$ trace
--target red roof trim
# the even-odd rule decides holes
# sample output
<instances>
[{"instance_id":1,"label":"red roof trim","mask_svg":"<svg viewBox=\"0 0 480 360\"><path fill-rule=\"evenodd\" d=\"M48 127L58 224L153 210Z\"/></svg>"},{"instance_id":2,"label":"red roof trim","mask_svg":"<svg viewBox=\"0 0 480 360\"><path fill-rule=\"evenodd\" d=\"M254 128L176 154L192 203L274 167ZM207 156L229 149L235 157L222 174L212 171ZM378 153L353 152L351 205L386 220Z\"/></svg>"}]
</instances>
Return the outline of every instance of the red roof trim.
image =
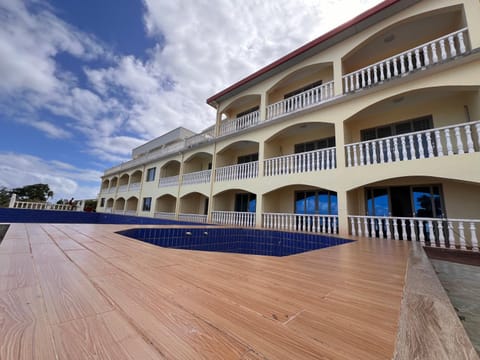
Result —
<instances>
[{"instance_id":1,"label":"red roof trim","mask_svg":"<svg viewBox=\"0 0 480 360\"><path fill-rule=\"evenodd\" d=\"M386 0L381 3L364 12L347 22L339 26L319 37L307 43L299 48L268 65L220 92L208 98L206 102L211 105L212 102L241 86L284 63L305 52L351 27L354 26L381 11L401 1L402 0Z\"/></svg>"}]
</instances>

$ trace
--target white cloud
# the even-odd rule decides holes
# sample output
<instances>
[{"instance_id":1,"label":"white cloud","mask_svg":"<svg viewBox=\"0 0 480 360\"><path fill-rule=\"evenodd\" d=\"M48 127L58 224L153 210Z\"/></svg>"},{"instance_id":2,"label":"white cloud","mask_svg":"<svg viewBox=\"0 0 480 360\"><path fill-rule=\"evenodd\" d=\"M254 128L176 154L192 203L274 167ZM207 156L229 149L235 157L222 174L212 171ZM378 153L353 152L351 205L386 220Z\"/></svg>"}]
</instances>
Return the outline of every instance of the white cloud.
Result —
<instances>
[{"instance_id":1,"label":"white cloud","mask_svg":"<svg viewBox=\"0 0 480 360\"><path fill-rule=\"evenodd\" d=\"M59 199L75 197L79 199L86 198L95 198L99 188L101 172L92 170L76 168L70 164L54 160L50 161L31 155L8 152L0 152L0 186L4 186L8 188L15 188L37 183L46 183L54 193L54 199Z\"/></svg>"}]
</instances>

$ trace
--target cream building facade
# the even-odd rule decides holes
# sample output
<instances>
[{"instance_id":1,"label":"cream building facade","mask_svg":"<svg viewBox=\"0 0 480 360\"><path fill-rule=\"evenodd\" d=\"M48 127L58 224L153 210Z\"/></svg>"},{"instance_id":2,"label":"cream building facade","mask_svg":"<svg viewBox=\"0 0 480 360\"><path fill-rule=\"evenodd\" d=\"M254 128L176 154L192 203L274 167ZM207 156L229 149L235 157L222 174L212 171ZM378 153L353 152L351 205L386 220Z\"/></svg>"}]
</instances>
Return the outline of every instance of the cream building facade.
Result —
<instances>
[{"instance_id":1,"label":"cream building facade","mask_svg":"<svg viewBox=\"0 0 480 360\"><path fill-rule=\"evenodd\" d=\"M466 248L477 251L480 228L480 71L480 2L476 0L388 0L211 97L206 102L217 110L216 122L200 134L178 128L132 151L132 160L104 171L97 211L183 220L300 231L416 240L431 246Z\"/></svg>"}]
</instances>

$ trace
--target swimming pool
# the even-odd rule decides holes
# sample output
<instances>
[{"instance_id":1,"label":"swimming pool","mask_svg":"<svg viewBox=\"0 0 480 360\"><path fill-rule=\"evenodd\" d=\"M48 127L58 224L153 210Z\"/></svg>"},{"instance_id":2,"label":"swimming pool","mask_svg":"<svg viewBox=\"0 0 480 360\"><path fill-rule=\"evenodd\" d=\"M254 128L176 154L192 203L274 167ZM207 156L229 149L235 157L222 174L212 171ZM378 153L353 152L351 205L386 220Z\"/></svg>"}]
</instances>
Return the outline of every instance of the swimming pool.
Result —
<instances>
[{"instance_id":1,"label":"swimming pool","mask_svg":"<svg viewBox=\"0 0 480 360\"><path fill-rule=\"evenodd\" d=\"M271 256L286 256L323 248L344 244L354 241L323 235L264 230L236 228L220 228L137 228L120 231L119 234L156 245L169 248L194 250L224 252Z\"/></svg>"}]
</instances>

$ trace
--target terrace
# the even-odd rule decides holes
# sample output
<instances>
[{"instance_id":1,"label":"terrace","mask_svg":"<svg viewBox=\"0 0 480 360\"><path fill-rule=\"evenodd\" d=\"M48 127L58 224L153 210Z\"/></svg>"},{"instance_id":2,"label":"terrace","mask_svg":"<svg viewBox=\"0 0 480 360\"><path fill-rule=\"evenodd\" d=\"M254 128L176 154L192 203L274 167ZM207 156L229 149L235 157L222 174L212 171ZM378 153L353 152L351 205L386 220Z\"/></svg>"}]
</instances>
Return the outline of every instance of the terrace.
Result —
<instances>
[{"instance_id":1,"label":"terrace","mask_svg":"<svg viewBox=\"0 0 480 360\"><path fill-rule=\"evenodd\" d=\"M11 225L0 245L0 307L3 321L0 327L0 358L71 359L102 358L127 359L257 359L270 358L303 359L405 359L419 353L423 359L477 358L475 353L449 302L421 248L408 242L358 238L352 243L285 257L274 257L169 249L130 239L115 233L135 225L77 224L17 224ZM429 328L433 321L437 327Z\"/></svg>"}]
</instances>

